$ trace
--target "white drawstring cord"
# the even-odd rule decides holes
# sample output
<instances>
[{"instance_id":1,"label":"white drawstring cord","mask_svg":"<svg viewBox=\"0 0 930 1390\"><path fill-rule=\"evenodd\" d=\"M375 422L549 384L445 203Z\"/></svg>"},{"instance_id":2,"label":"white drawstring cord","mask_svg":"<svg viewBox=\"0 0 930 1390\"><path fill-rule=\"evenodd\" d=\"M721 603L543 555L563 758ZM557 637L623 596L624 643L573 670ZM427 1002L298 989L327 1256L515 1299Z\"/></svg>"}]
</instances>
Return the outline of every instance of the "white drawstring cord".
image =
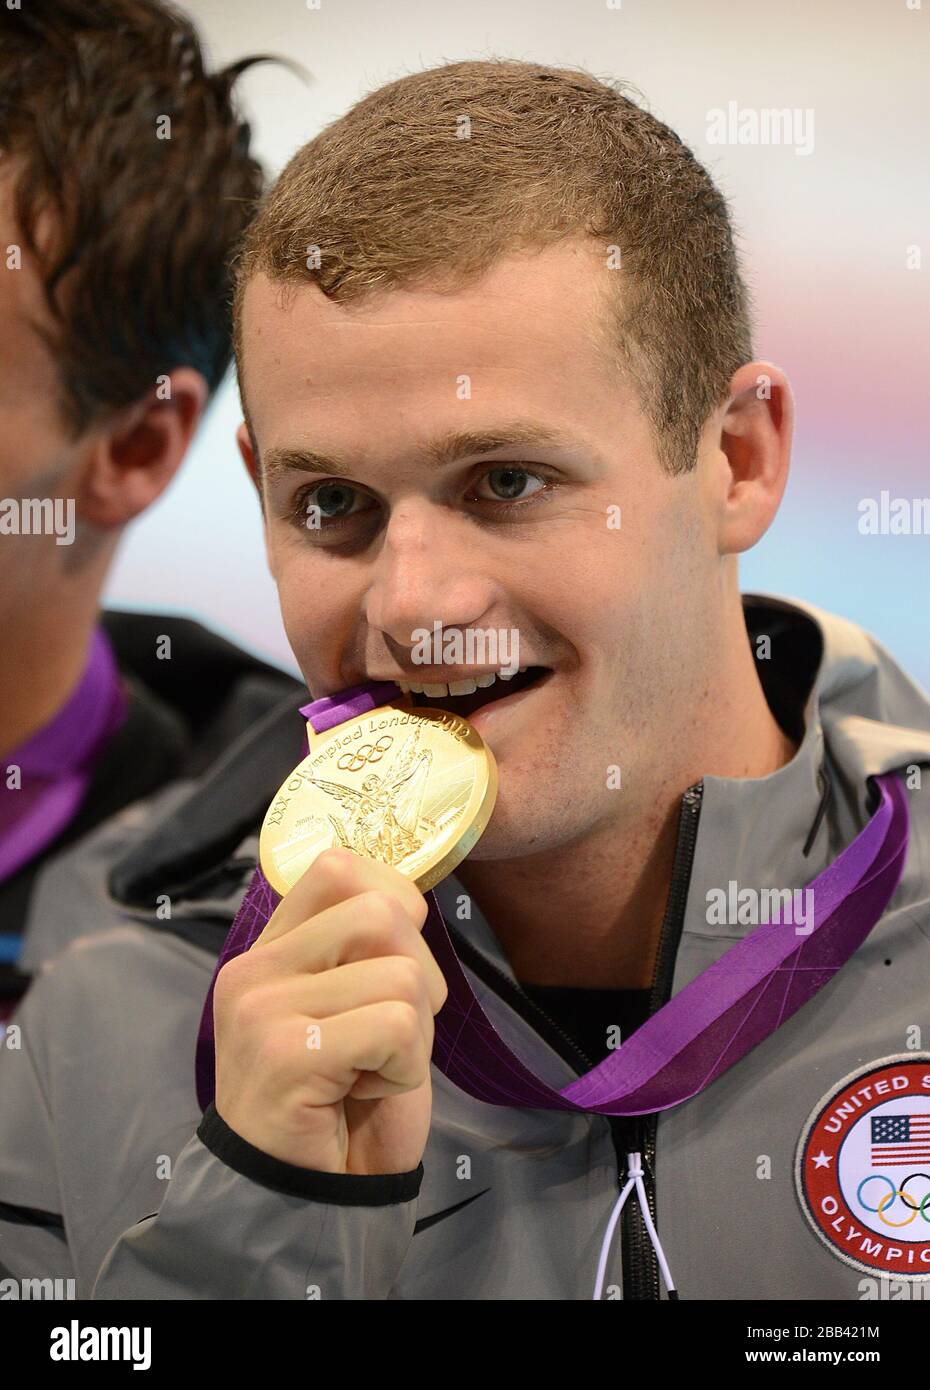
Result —
<instances>
[{"instance_id":1,"label":"white drawstring cord","mask_svg":"<svg viewBox=\"0 0 930 1390\"><path fill-rule=\"evenodd\" d=\"M670 1299L678 1299L666 1259L651 1216L643 1180L643 1174L640 1152L627 1154L628 1168L628 1178L613 1208L603 1239L598 1266L593 1301L602 1300L607 1263L613 1235L623 1207L630 1192L635 1186L641 1211L664 1281Z\"/></svg>"}]
</instances>

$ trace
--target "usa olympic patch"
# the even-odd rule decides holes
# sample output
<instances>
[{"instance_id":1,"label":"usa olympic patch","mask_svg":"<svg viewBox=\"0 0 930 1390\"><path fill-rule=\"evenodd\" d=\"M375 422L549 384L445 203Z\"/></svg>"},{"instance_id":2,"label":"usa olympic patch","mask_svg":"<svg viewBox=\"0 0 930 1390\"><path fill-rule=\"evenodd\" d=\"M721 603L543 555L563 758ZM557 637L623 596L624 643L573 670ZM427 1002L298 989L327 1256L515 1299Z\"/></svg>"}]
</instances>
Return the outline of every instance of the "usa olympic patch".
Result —
<instances>
[{"instance_id":1,"label":"usa olympic patch","mask_svg":"<svg viewBox=\"0 0 930 1390\"><path fill-rule=\"evenodd\" d=\"M802 1209L818 1237L836 1255L857 1270L917 1281L930 1279L930 1052L899 1054L878 1059L844 1078L816 1105L801 1135L796 1157L795 1178Z\"/></svg>"}]
</instances>

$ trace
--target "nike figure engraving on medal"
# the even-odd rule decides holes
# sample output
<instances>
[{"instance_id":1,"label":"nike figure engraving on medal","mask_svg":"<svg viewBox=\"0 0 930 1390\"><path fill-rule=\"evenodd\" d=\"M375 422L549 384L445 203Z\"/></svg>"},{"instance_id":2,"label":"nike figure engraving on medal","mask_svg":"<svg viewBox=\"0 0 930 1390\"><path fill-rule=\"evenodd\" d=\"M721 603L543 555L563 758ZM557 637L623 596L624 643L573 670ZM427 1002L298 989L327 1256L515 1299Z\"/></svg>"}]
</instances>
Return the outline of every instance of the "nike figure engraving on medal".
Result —
<instances>
[{"instance_id":1,"label":"nike figure engraving on medal","mask_svg":"<svg viewBox=\"0 0 930 1390\"><path fill-rule=\"evenodd\" d=\"M497 766L491 750L466 719L437 707L416 707L403 696L317 734L308 722L309 752L281 786L266 815L261 830L259 851L262 870L272 887L283 896L326 848L340 846L395 867L425 892L454 870L472 849L490 819L497 793Z\"/></svg>"}]
</instances>

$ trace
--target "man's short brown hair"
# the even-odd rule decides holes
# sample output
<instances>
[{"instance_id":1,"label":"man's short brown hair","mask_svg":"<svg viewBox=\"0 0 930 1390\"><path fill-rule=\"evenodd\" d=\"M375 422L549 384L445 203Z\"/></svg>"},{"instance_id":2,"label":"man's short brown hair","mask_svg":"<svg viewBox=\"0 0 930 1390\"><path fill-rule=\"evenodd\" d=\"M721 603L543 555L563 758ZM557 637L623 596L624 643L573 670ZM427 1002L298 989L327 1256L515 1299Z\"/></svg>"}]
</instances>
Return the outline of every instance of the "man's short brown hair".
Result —
<instances>
[{"instance_id":1,"label":"man's short brown hair","mask_svg":"<svg viewBox=\"0 0 930 1390\"><path fill-rule=\"evenodd\" d=\"M231 257L262 192L262 169L249 152L250 130L233 107L231 93L236 78L255 58L208 75L195 27L185 15L158 0L25 0L20 9L0 9L0 148L11 164L17 234L37 256L48 302L57 325L49 343L59 362L65 418L77 433L99 415L131 404L153 390L157 377L185 364L201 371L211 391L220 383L231 356Z\"/></svg>"},{"instance_id":2,"label":"man's short brown hair","mask_svg":"<svg viewBox=\"0 0 930 1390\"><path fill-rule=\"evenodd\" d=\"M242 384L241 303L245 285L257 271L284 282L313 281L336 302L423 282L452 289L480 275L504 254L541 247L581 234L602 250L604 270L620 261L608 324L613 359L629 372L652 425L660 458L672 473L693 468L701 425L726 396L731 374L753 357L748 295L741 278L727 205L708 174L674 132L610 84L583 72L504 60L457 62L407 76L371 93L299 151L283 171L244 242L237 273L235 317L237 353Z\"/></svg>"}]
</instances>

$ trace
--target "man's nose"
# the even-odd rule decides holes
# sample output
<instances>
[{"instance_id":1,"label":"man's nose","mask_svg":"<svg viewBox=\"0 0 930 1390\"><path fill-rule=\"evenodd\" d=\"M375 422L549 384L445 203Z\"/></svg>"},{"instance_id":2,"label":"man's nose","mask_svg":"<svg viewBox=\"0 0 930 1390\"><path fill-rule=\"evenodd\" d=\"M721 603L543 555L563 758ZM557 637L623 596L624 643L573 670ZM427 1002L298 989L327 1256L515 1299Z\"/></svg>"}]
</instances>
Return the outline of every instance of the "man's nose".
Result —
<instances>
[{"instance_id":1,"label":"man's nose","mask_svg":"<svg viewBox=\"0 0 930 1390\"><path fill-rule=\"evenodd\" d=\"M479 536L467 519L419 499L408 500L394 510L383 533L382 546L374 562L364 606L366 623L405 649L415 644L417 630L432 629L437 620L445 627L467 628L476 624L491 607L497 587L483 565Z\"/></svg>"}]
</instances>

